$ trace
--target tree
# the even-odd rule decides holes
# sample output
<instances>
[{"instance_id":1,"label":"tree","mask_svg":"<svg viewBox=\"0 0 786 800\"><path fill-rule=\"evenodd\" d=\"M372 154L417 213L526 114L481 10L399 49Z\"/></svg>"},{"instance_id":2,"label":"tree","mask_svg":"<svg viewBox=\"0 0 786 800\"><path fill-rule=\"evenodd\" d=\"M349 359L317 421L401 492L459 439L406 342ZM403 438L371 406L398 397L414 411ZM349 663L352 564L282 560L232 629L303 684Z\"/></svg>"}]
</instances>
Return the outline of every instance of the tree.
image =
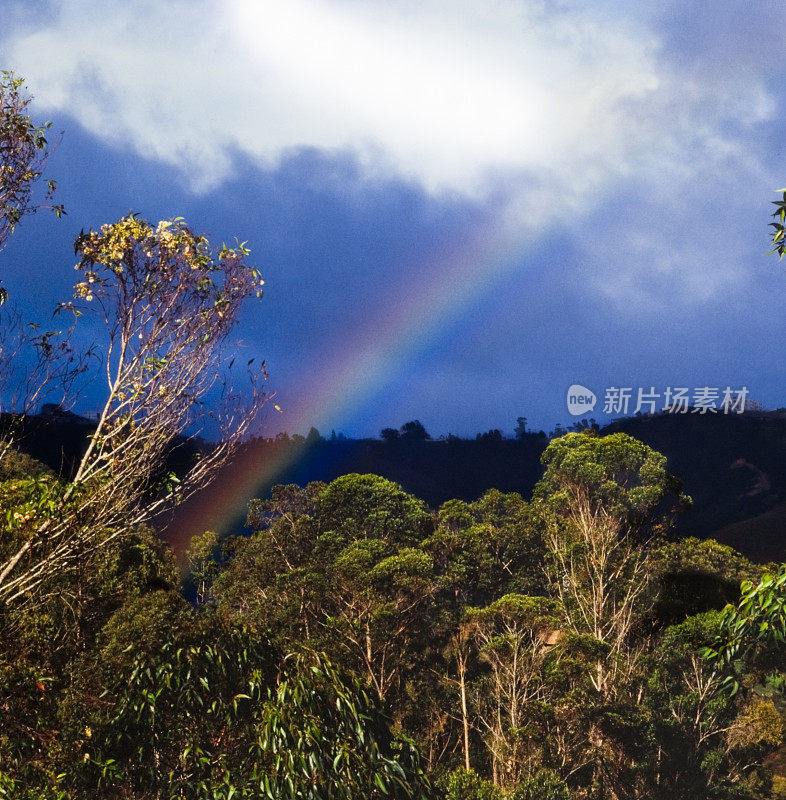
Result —
<instances>
[{"instance_id":1,"label":"tree","mask_svg":"<svg viewBox=\"0 0 786 800\"><path fill-rule=\"evenodd\" d=\"M679 623L691 616L714 609L720 610L730 603L736 603L740 593L740 583L744 580L758 580L766 569L762 565L754 564L732 548L710 539L701 541L693 536L673 542L660 542L651 549L651 568L659 584L655 611L657 620L669 624Z\"/></svg>"},{"instance_id":2,"label":"tree","mask_svg":"<svg viewBox=\"0 0 786 800\"><path fill-rule=\"evenodd\" d=\"M769 224L774 230L770 232L773 248L768 254L777 253L781 260L786 252L786 189L782 189L783 196L781 200L772 202L776 206L776 210L772 215L776 221Z\"/></svg>"},{"instance_id":3,"label":"tree","mask_svg":"<svg viewBox=\"0 0 786 800\"><path fill-rule=\"evenodd\" d=\"M400 431L400 439L407 441L424 441L431 438L422 423L418 420L413 420L402 424Z\"/></svg>"},{"instance_id":4,"label":"tree","mask_svg":"<svg viewBox=\"0 0 786 800\"><path fill-rule=\"evenodd\" d=\"M517 440L522 440L526 438L528 433L527 428L527 418L522 416L517 418L517 423L514 430L514 435Z\"/></svg>"},{"instance_id":5,"label":"tree","mask_svg":"<svg viewBox=\"0 0 786 800\"><path fill-rule=\"evenodd\" d=\"M284 649L300 639L325 652L340 665L364 677L376 695L393 703L402 693L406 678L422 653L433 591L433 559L420 545L434 526L425 505L403 491L398 485L377 476L349 474L327 485L310 485L305 491L292 486L277 490L272 502L253 502L249 518L257 530L249 540L237 543L237 554L225 576L215 586L222 608L237 618L272 630Z\"/></svg>"},{"instance_id":6,"label":"tree","mask_svg":"<svg viewBox=\"0 0 786 800\"><path fill-rule=\"evenodd\" d=\"M406 736L392 734L390 723L379 704L358 682L347 679L325 658L306 655L296 658L293 668L284 674L271 700L266 704L260 729L259 748L266 757L268 771L260 783L265 798L295 800L383 800L426 800L433 797L430 782L421 767L415 746Z\"/></svg>"},{"instance_id":7,"label":"tree","mask_svg":"<svg viewBox=\"0 0 786 800\"><path fill-rule=\"evenodd\" d=\"M594 418L587 419L583 418L576 421L567 427L569 432L584 433L591 435L599 431L599 426Z\"/></svg>"},{"instance_id":8,"label":"tree","mask_svg":"<svg viewBox=\"0 0 786 800\"><path fill-rule=\"evenodd\" d=\"M169 508L205 484L234 451L250 429L264 399L258 380L265 373L250 373L246 397L242 398L229 378L233 362L226 344L244 299L261 294L259 273L245 261L249 252L241 245L214 252L205 238L192 232L180 218L153 226L131 214L115 223L80 235L74 244L82 279L75 287L76 302L61 303L59 311L82 314L85 302L97 305L106 336L103 353L106 394L95 430L71 482L41 481L26 486L29 496L18 511L7 516L0 543L0 602L29 599L48 576L73 567L82 553L98 547ZM165 460L179 434L204 419L202 404L207 396L217 405L212 417L222 436L219 444L206 450L182 479L163 476Z\"/></svg>"},{"instance_id":9,"label":"tree","mask_svg":"<svg viewBox=\"0 0 786 800\"><path fill-rule=\"evenodd\" d=\"M464 772L470 774L471 768L470 725L467 688L469 665L472 655L470 648L471 626L467 624L461 624L454 632L446 649L448 657L455 662L457 675L456 683L459 691L460 714L462 729L462 743L464 759Z\"/></svg>"},{"instance_id":10,"label":"tree","mask_svg":"<svg viewBox=\"0 0 786 800\"><path fill-rule=\"evenodd\" d=\"M493 429L483 433L478 433L476 436L476 441L487 441L494 442L503 440L502 432L498 429Z\"/></svg>"},{"instance_id":11,"label":"tree","mask_svg":"<svg viewBox=\"0 0 786 800\"><path fill-rule=\"evenodd\" d=\"M661 508L671 495L683 503L688 501L679 491L679 483L665 470L666 458L626 434L597 437L574 433L552 441L541 458L547 470L534 492L543 514L545 535L551 561L550 580L551 591L563 604L569 629L578 635L588 634L609 648L609 659L598 661L593 683L605 700L614 694L614 681L619 669L631 666L626 654L634 626L651 601L649 557L642 544L668 527L673 507Z\"/></svg>"},{"instance_id":12,"label":"tree","mask_svg":"<svg viewBox=\"0 0 786 800\"><path fill-rule=\"evenodd\" d=\"M564 632L585 641L587 675L594 690L595 719L588 719L587 737L594 751L593 781L599 799L608 797L609 787L629 765L619 762L618 755L610 746L609 728L616 727L613 705L620 700L626 702L641 660L643 647L635 641L635 629L655 602L650 557L644 546L653 535L667 530L675 506L670 504L671 496L684 503L688 500L679 493L679 482L667 473L665 457L624 433L601 437L574 432L551 442L541 458L547 469L534 494L542 515L551 595L560 601L564 611Z\"/></svg>"},{"instance_id":13,"label":"tree","mask_svg":"<svg viewBox=\"0 0 786 800\"><path fill-rule=\"evenodd\" d=\"M324 442L324 436L323 438L316 427L312 426L309 431L305 439L305 443L310 447L320 443Z\"/></svg>"},{"instance_id":14,"label":"tree","mask_svg":"<svg viewBox=\"0 0 786 800\"><path fill-rule=\"evenodd\" d=\"M511 800L571 800L571 794L566 784L556 776L555 772L545 769L526 779L522 783L511 796Z\"/></svg>"},{"instance_id":15,"label":"tree","mask_svg":"<svg viewBox=\"0 0 786 800\"><path fill-rule=\"evenodd\" d=\"M503 800L502 793L493 783L485 780L474 771L467 768L459 768L444 776L441 780L439 786L444 790L447 800Z\"/></svg>"},{"instance_id":16,"label":"tree","mask_svg":"<svg viewBox=\"0 0 786 800\"><path fill-rule=\"evenodd\" d=\"M457 500L449 500L439 508L437 529L423 545L433 558L440 575L440 587L463 612L463 606L483 606L508 593L531 594L541 593L544 588L542 562L544 555L543 540L532 508L518 493L504 493L492 488L472 504Z\"/></svg>"},{"instance_id":17,"label":"tree","mask_svg":"<svg viewBox=\"0 0 786 800\"><path fill-rule=\"evenodd\" d=\"M47 786L54 792L57 777L74 766L59 760L65 741L62 734L70 715L68 709L92 693L94 677L108 664L100 661L88 669L75 666L91 651L106 622L112 617L112 648L105 651L110 670L125 658L123 651L132 644L136 651L159 644L174 635L178 609L187 606L171 588L177 585L178 575L169 551L152 531L141 529L81 559L78 569L51 578L35 604L16 604L0 607L0 766L0 771L17 784L14 791L0 797L26 797L21 788L29 789L31 799L40 797L32 789L39 786L43 797ZM136 626L129 636L120 609L142 605L146 627L151 619L149 598L162 596L180 603L167 603L158 636L152 638L144 627ZM102 693L100 688L92 695L93 701Z\"/></svg>"},{"instance_id":18,"label":"tree","mask_svg":"<svg viewBox=\"0 0 786 800\"><path fill-rule=\"evenodd\" d=\"M193 537L186 552L186 557L188 564L189 579L193 581L197 605L204 605L212 599L211 588L220 568L215 555L220 548L218 535L212 531L207 531Z\"/></svg>"},{"instance_id":19,"label":"tree","mask_svg":"<svg viewBox=\"0 0 786 800\"><path fill-rule=\"evenodd\" d=\"M23 79L16 76L12 71L2 70L0 74L0 252L4 249L11 235L24 217L43 208L50 209L59 217L65 214L63 205L49 205L55 191L55 181L49 180L42 198L34 197L34 186L41 176L49 150L47 138L51 123L37 125L27 113L31 99L25 92ZM14 404L22 414L27 414L56 383L69 389L75 377L83 371L84 364L74 354L65 338L58 331L41 331L37 325L25 324L19 312L4 309L0 324L0 390L4 398L4 405ZM3 415L0 437L0 460L5 456L9 443L6 428L15 426L19 419ZM8 298L0 277L0 306ZM29 350L23 360L17 358L21 352Z\"/></svg>"},{"instance_id":20,"label":"tree","mask_svg":"<svg viewBox=\"0 0 786 800\"><path fill-rule=\"evenodd\" d=\"M471 626L467 618L467 607L481 608L510 593L533 594L542 590L542 541L533 523L530 506L517 494L491 490L473 504L457 500L448 501L439 509L436 530L423 543L423 549L431 556L434 566L434 594L427 636L433 650L425 664L433 663L439 653L442 660L439 670L440 678L436 685L428 684L422 673L415 677L419 691L428 697L428 704L417 702L406 720L420 732L423 753L429 752L429 764L439 761L439 756L459 748L463 751L465 769L488 761L475 718L470 719L469 698L470 684L485 667L479 663L471 638Z\"/></svg>"},{"instance_id":21,"label":"tree","mask_svg":"<svg viewBox=\"0 0 786 800\"><path fill-rule=\"evenodd\" d=\"M782 564L775 574L765 572L757 584L745 579L741 585L741 598L736 605L729 604L723 609L719 633L713 646L705 650L704 654L720 666L730 668L733 672L727 681L733 692L738 691L740 683L738 676L741 668L757 673L760 679L767 678L778 687L781 693L786 694L786 671L783 667L783 659L786 652L786 564Z\"/></svg>"},{"instance_id":22,"label":"tree","mask_svg":"<svg viewBox=\"0 0 786 800\"><path fill-rule=\"evenodd\" d=\"M258 797L261 765L265 757L254 744L262 708L276 679L274 652L263 638L237 629L223 629L213 617L185 614L188 624L177 627L176 617L169 615L167 631L156 646L126 647L119 651L110 641L98 657L97 672L103 676L103 703L83 697L82 719L70 720L72 759L81 765L70 779L81 793L102 797L186 797L202 800ZM141 604L122 621L138 627L149 623Z\"/></svg>"},{"instance_id":23,"label":"tree","mask_svg":"<svg viewBox=\"0 0 786 800\"><path fill-rule=\"evenodd\" d=\"M0 74L0 252L4 248L10 235L25 215L33 213L51 198L55 189L54 180L48 183L45 197L41 204L33 199L33 186L41 176L47 153L48 144L46 135L52 124L36 125L26 111L32 99L24 92L24 80L10 71L2 70ZM50 207L59 216L65 213L62 205Z\"/></svg>"},{"instance_id":24,"label":"tree","mask_svg":"<svg viewBox=\"0 0 786 800\"><path fill-rule=\"evenodd\" d=\"M478 723L484 732L492 758L493 783L507 790L512 789L537 766L537 753L532 752L532 740L522 733L530 721L528 715L545 699L543 673L546 660L550 654L549 638L559 626L556 603L547 598L508 594L483 609L469 609L468 614L471 634L481 661L488 666L488 674L477 685L473 704Z\"/></svg>"},{"instance_id":25,"label":"tree","mask_svg":"<svg viewBox=\"0 0 786 800\"><path fill-rule=\"evenodd\" d=\"M647 795L654 798L688 797L705 798L725 797L758 798L764 796L767 777L762 765L765 756L781 744L783 739L783 722L771 698L748 691L734 697L724 689L724 672L716 669L716 664L702 656L723 629L723 614L713 611L693 617L667 629L648 661L646 703L652 722L657 751L653 753L650 786Z\"/></svg>"}]
</instances>

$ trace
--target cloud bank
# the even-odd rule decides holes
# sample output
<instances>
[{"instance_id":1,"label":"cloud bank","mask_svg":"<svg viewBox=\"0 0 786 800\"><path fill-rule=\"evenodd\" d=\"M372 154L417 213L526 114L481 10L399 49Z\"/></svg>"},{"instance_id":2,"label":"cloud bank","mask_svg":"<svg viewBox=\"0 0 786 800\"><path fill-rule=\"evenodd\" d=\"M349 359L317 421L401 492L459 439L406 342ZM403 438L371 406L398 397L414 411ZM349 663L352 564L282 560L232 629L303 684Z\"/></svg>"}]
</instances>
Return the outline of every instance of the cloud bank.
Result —
<instances>
[{"instance_id":1,"label":"cloud bank","mask_svg":"<svg viewBox=\"0 0 786 800\"><path fill-rule=\"evenodd\" d=\"M26 76L40 109L60 121L70 115L93 136L180 171L191 192L218 192L250 166L269 171L308 151L342 166L352 160L360 190L406 182L437 200L469 201L501 218L498 251L524 254L543 232L564 231L586 289L626 313L658 313L665 304L705 302L750 280L752 254L764 251L763 237L747 233L766 212L767 193L781 183L773 138L781 108L777 55L786 42L766 9L724 0L713 15L684 2L643 2L627 8L600 0L590 4L573 0L243 0L139 0L42 0L31 7L20 5L15 23L0 35L5 60ZM703 233L708 215L715 215L715 235Z\"/></svg>"},{"instance_id":2,"label":"cloud bank","mask_svg":"<svg viewBox=\"0 0 786 800\"><path fill-rule=\"evenodd\" d=\"M50 24L26 26L23 14L2 43L10 63L26 76L42 108L74 116L92 135L130 145L144 157L180 167L196 189L209 190L232 174L238 153L265 165L275 165L284 153L300 147L354 153L369 177L390 176L417 181L432 193L453 192L484 197L501 190L521 196L524 186L537 198L537 187L555 183L581 192L653 163L653 154L679 159L697 137L717 136L719 126L732 121L754 122L772 114L772 100L748 70L744 86L724 75L697 82L679 71L686 66L668 58L662 35L650 20L626 20L589 5L528 0L394 0L384 3L337 0L225 0L221 2L121 2L117 0L64 0L48 4Z\"/></svg>"}]
</instances>

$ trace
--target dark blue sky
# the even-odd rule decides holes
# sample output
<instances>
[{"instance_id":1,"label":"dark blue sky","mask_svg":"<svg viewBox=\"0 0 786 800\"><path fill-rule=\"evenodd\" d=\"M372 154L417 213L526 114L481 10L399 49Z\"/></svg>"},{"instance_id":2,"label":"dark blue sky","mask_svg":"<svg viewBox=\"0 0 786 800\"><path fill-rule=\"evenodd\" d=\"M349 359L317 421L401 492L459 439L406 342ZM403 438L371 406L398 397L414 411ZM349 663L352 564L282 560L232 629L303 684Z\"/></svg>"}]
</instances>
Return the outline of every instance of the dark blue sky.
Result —
<instances>
[{"instance_id":1,"label":"dark blue sky","mask_svg":"<svg viewBox=\"0 0 786 800\"><path fill-rule=\"evenodd\" d=\"M770 407L786 405L784 356L786 273L766 251L769 202L786 182L783 26L775 5L722 1L711 10L696 1L636 4L466 0L376 3L336 0L134 3L63 0L12 5L9 26L0 32L0 62L26 76L40 119L52 119L62 138L47 168L69 213L61 222L42 214L26 220L0 257L4 283L29 317L45 318L55 302L71 296L74 234L134 210L153 221L180 215L214 240L246 239L267 282L265 300L245 316L237 334L244 353L266 359L282 414L271 411L267 429L305 432L310 424L364 436L418 417L432 433L473 434L496 426L510 433L520 414L538 429L569 421L564 392L578 382L602 396L606 387L747 386L751 396Z\"/></svg>"}]
</instances>

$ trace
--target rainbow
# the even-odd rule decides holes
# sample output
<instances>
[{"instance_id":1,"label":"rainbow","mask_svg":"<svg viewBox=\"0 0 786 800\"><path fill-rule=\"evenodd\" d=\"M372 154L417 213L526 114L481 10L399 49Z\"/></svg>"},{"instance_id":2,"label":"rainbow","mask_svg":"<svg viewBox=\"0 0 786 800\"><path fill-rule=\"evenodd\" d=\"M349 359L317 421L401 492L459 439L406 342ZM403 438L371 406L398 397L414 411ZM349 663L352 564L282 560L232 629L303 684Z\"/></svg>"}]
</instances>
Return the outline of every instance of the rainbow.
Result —
<instances>
[{"instance_id":1,"label":"rainbow","mask_svg":"<svg viewBox=\"0 0 786 800\"><path fill-rule=\"evenodd\" d=\"M288 431L306 431L312 425L322 430L337 427L336 420L349 418L422 344L457 316L504 275L520 266L526 240L501 219L486 221L456 241L449 250L424 262L409 285L397 286L392 280L386 293L364 318L364 325L344 332L325 348L319 364L314 365L300 394L303 400L291 408L283 409ZM243 515L250 499L303 456L306 447L289 447L283 455L271 456L270 449L251 445L224 468L211 485L182 505L162 533L178 556L182 556L191 538L209 529L224 535L229 524Z\"/></svg>"}]
</instances>

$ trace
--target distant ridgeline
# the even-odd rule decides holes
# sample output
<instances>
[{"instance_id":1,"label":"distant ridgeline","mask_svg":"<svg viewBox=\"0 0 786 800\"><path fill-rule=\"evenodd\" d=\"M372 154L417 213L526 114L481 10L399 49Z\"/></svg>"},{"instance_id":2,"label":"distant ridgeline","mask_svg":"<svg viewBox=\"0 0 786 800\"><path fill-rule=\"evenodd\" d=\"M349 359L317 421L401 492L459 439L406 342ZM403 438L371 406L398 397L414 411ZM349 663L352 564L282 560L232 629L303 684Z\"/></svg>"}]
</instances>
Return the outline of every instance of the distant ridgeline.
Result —
<instances>
[{"instance_id":1,"label":"distant ridgeline","mask_svg":"<svg viewBox=\"0 0 786 800\"><path fill-rule=\"evenodd\" d=\"M40 414L21 417L8 414L0 414L0 432L13 431L18 449L46 465L62 478L69 480L73 475L96 426L96 420L85 417L54 404L43 404ZM202 440L179 438L165 466L165 471L183 472L192 462L198 450L206 446Z\"/></svg>"},{"instance_id":2,"label":"distant ridgeline","mask_svg":"<svg viewBox=\"0 0 786 800\"><path fill-rule=\"evenodd\" d=\"M599 435L622 431L629 434L667 456L669 471L683 480L685 490L694 500L694 508L678 518L677 530L679 534L715 538L762 562L786 558L786 414L779 412L758 412L744 415L683 414L643 416L619 420L599 430ZM527 499L543 471L539 459L548 442L547 436L529 433L517 439L505 439L494 430L475 439L446 438L438 439L388 435L382 439L361 439L284 436L253 443L261 462L286 464L256 494L263 498L274 484L328 482L347 473L374 473L401 484L404 489L435 507L451 498L474 500L490 488L520 493ZM92 430L92 421L53 407L28 419L20 449L67 477ZM182 440L167 467L176 471L186 465L203 442Z\"/></svg>"}]
</instances>

